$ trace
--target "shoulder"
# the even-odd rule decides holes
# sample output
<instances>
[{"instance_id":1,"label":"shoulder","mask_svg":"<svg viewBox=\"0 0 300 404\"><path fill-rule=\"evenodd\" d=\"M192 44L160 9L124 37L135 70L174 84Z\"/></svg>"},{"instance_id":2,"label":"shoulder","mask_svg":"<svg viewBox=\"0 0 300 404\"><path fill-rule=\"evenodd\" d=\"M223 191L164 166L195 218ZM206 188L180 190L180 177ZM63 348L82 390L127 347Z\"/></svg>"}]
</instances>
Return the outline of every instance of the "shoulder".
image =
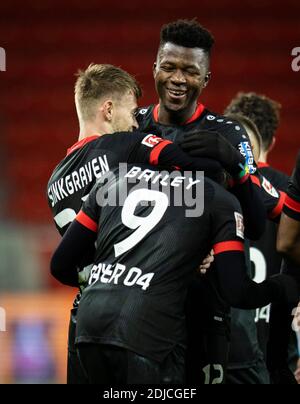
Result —
<instances>
[{"instance_id":1,"label":"shoulder","mask_svg":"<svg viewBox=\"0 0 300 404\"><path fill-rule=\"evenodd\" d=\"M148 106L139 108L136 114L136 118L138 122L139 123L140 123L148 119L152 119L153 110L155 106L153 105Z\"/></svg>"},{"instance_id":2,"label":"shoulder","mask_svg":"<svg viewBox=\"0 0 300 404\"><path fill-rule=\"evenodd\" d=\"M258 165L260 173L268 180L270 181L273 186L282 191L286 190L288 186L289 176L286 174L270 166L266 166L260 167L262 166Z\"/></svg>"},{"instance_id":3,"label":"shoulder","mask_svg":"<svg viewBox=\"0 0 300 404\"><path fill-rule=\"evenodd\" d=\"M203 127L208 128L206 129L217 131L221 134L229 138L232 143L236 145L243 141L248 142L249 140L247 133L245 129L238 121L230 119L223 115L218 114L210 111L206 109L202 118L203 120Z\"/></svg>"}]
</instances>

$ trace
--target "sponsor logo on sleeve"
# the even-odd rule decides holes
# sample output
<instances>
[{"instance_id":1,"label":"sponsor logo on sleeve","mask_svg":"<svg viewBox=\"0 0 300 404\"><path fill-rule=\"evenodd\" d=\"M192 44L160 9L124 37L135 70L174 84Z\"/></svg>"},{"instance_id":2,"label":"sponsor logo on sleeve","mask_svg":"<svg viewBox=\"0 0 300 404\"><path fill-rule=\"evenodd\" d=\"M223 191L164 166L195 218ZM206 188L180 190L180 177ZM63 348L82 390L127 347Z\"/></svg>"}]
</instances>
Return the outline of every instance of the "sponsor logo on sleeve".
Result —
<instances>
[{"instance_id":1,"label":"sponsor logo on sleeve","mask_svg":"<svg viewBox=\"0 0 300 404\"><path fill-rule=\"evenodd\" d=\"M158 144L163 141L163 139L152 134L148 134L142 141L142 144L148 147L152 148Z\"/></svg>"},{"instance_id":2,"label":"sponsor logo on sleeve","mask_svg":"<svg viewBox=\"0 0 300 404\"><path fill-rule=\"evenodd\" d=\"M238 146L240 153L245 157L246 161L246 165L248 166L250 175L251 174L253 174L256 172L256 168L254 164L254 159L251 146L249 142L247 141L243 141L245 142L241 142Z\"/></svg>"},{"instance_id":3,"label":"sponsor logo on sleeve","mask_svg":"<svg viewBox=\"0 0 300 404\"><path fill-rule=\"evenodd\" d=\"M235 219L236 223L236 235L241 238L244 239L244 224L243 215L237 212L234 212Z\"/></svg>"}]
</instances>

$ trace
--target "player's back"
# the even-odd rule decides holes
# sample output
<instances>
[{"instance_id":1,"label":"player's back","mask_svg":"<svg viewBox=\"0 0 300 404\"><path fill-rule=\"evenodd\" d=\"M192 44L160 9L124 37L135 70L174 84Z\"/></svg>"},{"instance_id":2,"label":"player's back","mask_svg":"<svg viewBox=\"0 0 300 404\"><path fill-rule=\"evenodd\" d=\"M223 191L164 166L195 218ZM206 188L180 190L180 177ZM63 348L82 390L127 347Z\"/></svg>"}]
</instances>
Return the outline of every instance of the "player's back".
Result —
<instances>
[{"instance_id":1,"label":"player's back","mask_svg":"<svg viewBox=\"0 0 300 404\"><path fill-rule=\"evenodd\" d=\"M119 169L114 170L114 175L105 187L100 185L95 186L83 208L83 214L96 222L99 229L97 241L97 250L88 286L85 290L79 308L77 342L98 342L119 345L159 361L176 345L185 345L185 326L184 307L187 287L193 273L214 244L218 242L219 226L225 230L221 233L224 238L229 214L234 218L234 211L239 212L239 205L235 198L212 181L199 179L179 173L172 176L147 166L129 166L125 175L120 175ZM109 194L119 202L106 204L100 202L109 199ZM127 195L122 207L118 198L122 195ZM236 225L234 220L234 227L232 231L236 237ZM144 202L153 202L154 206L145 205ZM223 204L227 206L222 217ZM128 183L129 179L138 181L133 183ZM202 215L201 207L206 206ZM197 204L191 208L192 201ZM204 205L199 204L202 198Z\"/></svg>"},{"instance_id":2,"label":"player's back","mask_svg":"<svg viewBox=\"0 0 300 404\"><path fill-rule=\"evenodd\" d=\"M128 132L122 132L97 136L91 136L76 143L68 150L66 155L54 170L48 183L47 189L48 203L51 209L57 229L62 236L67 229L69 224L73 221L96 181L121 162L143 162L148 161L152 148L156 146L152 144L147 139L155 136L148 135L137 131L132 134Z\"/></svg>"}]
</instances>

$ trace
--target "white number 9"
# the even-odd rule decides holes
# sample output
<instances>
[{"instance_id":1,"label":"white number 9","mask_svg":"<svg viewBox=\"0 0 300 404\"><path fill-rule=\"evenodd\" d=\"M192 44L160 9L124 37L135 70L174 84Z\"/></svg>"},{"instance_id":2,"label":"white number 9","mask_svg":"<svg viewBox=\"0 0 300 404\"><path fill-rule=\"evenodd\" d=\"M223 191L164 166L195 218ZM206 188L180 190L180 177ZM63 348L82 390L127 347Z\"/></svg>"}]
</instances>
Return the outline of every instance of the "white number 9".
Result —
<instances>
[{"instance_id":1,"label":"white number 9","mask_svg":"<svg viewBox=\"0 0 300 404\"><path fill-rule=\"evenodd\" d=\"M167 195L161 192L147 189L140 189L132 192L126 199L122 210L121 216L123 224L129 228L136 231L122 241L114 245L115 256L117 257L121 255L132 248L142 240L160 221L167 210L169 201ZM146 217L141 217L134 215L135 210L138 204L143 201L156 202L150 214Z\"/></svg>"}]
</instances>

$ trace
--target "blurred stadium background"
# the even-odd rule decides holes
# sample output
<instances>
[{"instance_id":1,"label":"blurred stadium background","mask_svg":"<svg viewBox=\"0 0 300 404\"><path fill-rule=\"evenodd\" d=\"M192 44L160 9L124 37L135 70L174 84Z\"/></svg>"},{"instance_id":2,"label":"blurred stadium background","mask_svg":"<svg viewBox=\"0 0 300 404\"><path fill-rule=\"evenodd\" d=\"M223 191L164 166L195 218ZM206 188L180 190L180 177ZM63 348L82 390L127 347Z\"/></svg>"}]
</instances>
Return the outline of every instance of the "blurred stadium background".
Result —
<instances>
[{"instance_id":1,"label":"blurred stadium background","mask_svg":"<svg viewBox=\"0 0 300 404\"><path fill-rule=\"evenodd\" d=\"M146 105L156 101L151 68L156 55L161 24L180 18L198 17L199 21L213 32L216 42L212 60L212 80L207 90L203 93L202 102L213 110L221 112L238 91L258 91L282 103L282 122L278 135L277 145L271 156L271 164L290 174L300 144L299 129L300 122L299 113L300 74L292 71L292 49L300 45L300 2L296 0L275 1L231 0L177 0L170 3L156 0L142 1L63 0L59 1L11 0L0 4L0 46L7 51L7 72L0 72L0 267L0 306L6 310L6 332L0 331L0 383L65 383L68 313L76 291L59 285L49 276L49 259L59 239L53 224L46 201L46 185L50 174L69 146L76 142L78 130L73 99L74 75L79 68L86 68L90 62L116 64L134 74L143 85L144 93L141 105Z\"/></svg>"}]
</instances>

